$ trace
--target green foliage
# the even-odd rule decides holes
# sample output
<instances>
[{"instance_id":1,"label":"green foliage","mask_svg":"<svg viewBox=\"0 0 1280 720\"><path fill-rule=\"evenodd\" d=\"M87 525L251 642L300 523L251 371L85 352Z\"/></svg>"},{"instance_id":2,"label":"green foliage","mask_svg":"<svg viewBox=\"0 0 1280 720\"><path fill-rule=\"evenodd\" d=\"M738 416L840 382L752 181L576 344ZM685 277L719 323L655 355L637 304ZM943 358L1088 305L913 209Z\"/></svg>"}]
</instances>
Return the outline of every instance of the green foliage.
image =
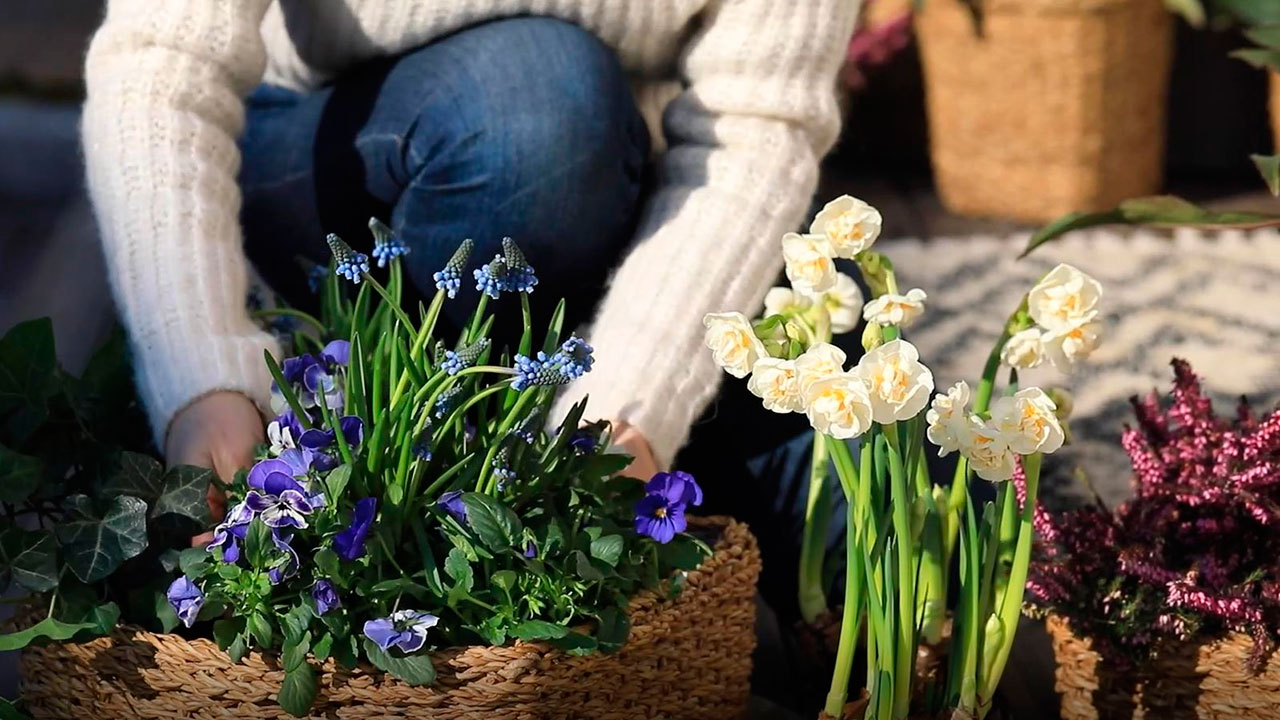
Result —
<instances>
[{"instance_id":1,"label":"green foliage","mask_svg":"<svg viewBox=\"0 0 1280 720\"><path fill-rule=\"evenodd\" d=\"M48 605L51 613L28 629L0 637L0 645L11 650L35 641L78 639L108 632L122 614L131 622L162 630L169 618L156 611L155 590L162 589L191 536L206 528L211 520L205 496L211 476L207 471L182 466L165 472L152 447L145 417L134 393L123 335L118 332L96 353L78 379L63 370L56 361L52 325L46 318L16 325L0 339L0 590L19 593L53 593L52 603L33 599L34 605Z\"/></svg>"}]
</instances>

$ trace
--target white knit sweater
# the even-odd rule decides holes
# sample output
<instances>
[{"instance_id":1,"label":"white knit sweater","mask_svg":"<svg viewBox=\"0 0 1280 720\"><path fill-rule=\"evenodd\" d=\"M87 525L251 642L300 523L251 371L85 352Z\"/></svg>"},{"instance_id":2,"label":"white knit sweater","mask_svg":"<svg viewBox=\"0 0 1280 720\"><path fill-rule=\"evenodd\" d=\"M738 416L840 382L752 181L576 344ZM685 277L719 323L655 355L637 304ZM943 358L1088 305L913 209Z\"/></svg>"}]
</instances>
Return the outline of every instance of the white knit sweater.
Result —
<instances>
[{"instance_id":1,"label":"white knit sweater","mask_svg":"<svg viewBox=\"0 0 1280 720\"><path fill-rule=\"evenodd\" d=\"M525 14L555 16L587 28L616 50L624 67L637 81L639 99L660 96L643 88L678 79L682 88L661 112L650 106L647 118L662 117L659 186L644 209L635 244L614 275L588 336L596 349L596 369L571 387L562 403L590 393L590 415L629 421L649 439L661 464L669 463L718 385L719 373L701 342L703 313L724 310L755 311L780 265L778 238L801 221L816 185L819 160L835 141L839 124L834 81L860 0L206 0L110 0L106 18L88 50L83 134L89 178L115 294L134 343L140 389L159 437L176 411L214 389L242 391L264 406L270 382L261 355L274 341L251 322L245 310L246 262L241 246L238 137L244 124L244 97L262 80L297 89L315 88L355 62L417 48L445 34L486 19Z\"/></svg>"}]
</instances>

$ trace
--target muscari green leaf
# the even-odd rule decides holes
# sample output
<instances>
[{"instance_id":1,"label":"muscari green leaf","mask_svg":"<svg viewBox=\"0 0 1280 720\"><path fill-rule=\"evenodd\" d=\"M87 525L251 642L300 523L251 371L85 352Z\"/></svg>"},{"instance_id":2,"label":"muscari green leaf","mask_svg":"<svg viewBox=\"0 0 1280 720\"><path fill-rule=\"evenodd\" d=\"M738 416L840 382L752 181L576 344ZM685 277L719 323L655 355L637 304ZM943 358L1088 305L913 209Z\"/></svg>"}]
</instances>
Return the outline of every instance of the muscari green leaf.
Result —
<instances>
[{"instance_id":1,"label":"muscari green leaf","mask_svg":"<svg viewBox=\"0 0 1280 720\"><path fill-rule=\"evenodd\" d=\"M280 706L287 712L296 717L304 717L309 715L318 691L318 685L314 670L309 664L304 661L286 672L277 696Z\"/></svg>"},{"instance_id":2,"label":"muscari green leaf","mask_svg":"<svg viewBox=\"0 0 1280 720\"><path fill-rule=\"evenodd\" d=\"M34 490L39 486L42 473L42 464L39 458L22 454L0 445L0 502L19 503L27 499Z\"/></svg>"},{"instance_id":3,"label":"muscari green leaf","mask_svg":"<svg viewBox=\"0 0 1280 720\"><path fill-rule=\"evenodd\" d=\"M1042 245L1058 238L1072 230L1107 224L1149 225L1159 227L1178 227L1183 226L1207 229L1234 228L1247 229L1280 226L1280 215L1242 211L1214 212L1206 210L1187 201L1173 196L1154 196L1123 201L1117 209L1096 213L1071 213L1048 224L1033 234L1020 256L1024 257Z\"/></svg>"},{"instance_id":4,"label":"muscari green leaf","mask_svg":"<svg viewBox=\"0 0 1280 720\"><path fill-rule=\"evenodd\" d=\"M103 486L103 493L109 496L124 495L136 497L149 504L154 503L161 493L162 489L163 468L159 461L145 454L125 451L120 454L119 465Z\"/></svg>"},{"instance_id":5,"label":"muscari green leaf","mask_svg":"<svg viewBox=\"0 0 1280 720\"><path fill-rule=\"evenodd\" d=\"M398 656L383 650L374 642L366 638L363 642L363 648L367 659L376 667L413 686L431 685L435 680L436 674L428 653L422 653L406 656Z\"/></svg>"},{"instance_id":6,"label":"muscari green leaf","mask_svg":"<svg viewBox=\"0 0 1280 720\"><path fill-rule=\"evenodd\" d=\"M214 477L211 470L190 466L175 466L165 473L160 484L160 492L152 508L151 517L156 518L170 514L192 519L202 527L208 527L213 521L207 498L209 487Z\"/></svg>"},{"instance_id":7,"label":"muscari green leaf","mask_svg":"<svg viewBox=\"0 0 1280 720\"><path fill-rule=\"evenodd\" d=\"M105 512L99 517L87 495L74 495L67 499L68 517L57 529L57 536L62 545L65 561L77 578L86 583L93 583L113 573L123 562L140 554L147 547L146 502L131 496L117 496L107 503Z\"/></svg>"},{"instance_id":8,"label":"muscari green leaf","mask_svg":"<svg viewBox=\"0 0 1280 720\"><path fill-rule=\"evenodd\" d=\"M494 551L501 551L510 548L520 536L522 528L518 516L507 506L499 500L487 495L472 492L464 494L462 498L467 510L467 522L485 544Z\"/></svg>"},{"instance_id":9,"label":"muscari green leaf","mask_svg":"<svg viewBox=\"0 0 1280 720\"><path fill-rule=\"evenodd\" d=\"M0 568L19 585L34 592L49 591L58 585L57 546L52 531L29 531L12 526L0 534Z\"/></svg>"}]
</instances>

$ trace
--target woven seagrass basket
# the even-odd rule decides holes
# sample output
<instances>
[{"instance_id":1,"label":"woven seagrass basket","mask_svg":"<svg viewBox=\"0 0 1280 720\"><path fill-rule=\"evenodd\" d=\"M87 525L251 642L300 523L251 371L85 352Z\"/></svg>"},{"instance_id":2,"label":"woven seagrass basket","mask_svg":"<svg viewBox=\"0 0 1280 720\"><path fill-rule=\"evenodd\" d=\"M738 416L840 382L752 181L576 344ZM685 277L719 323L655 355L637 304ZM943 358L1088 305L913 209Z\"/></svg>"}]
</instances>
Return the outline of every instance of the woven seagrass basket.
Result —
<instances>
[{"instance_id":1,"label":"woven seagrass basket","mask_svg":"<svg viewBox=\"0 0 1280 720\"><path fill-rule=\"evenodd\" d=\"M1057 664L1054 683L1060 699L1062 720L1165 720L1174 718L1280 720L1280 659L1272 657L1262 672L1254 675L1246 667L1253 645L1251 637L1235 632L1209 644L1172 647L1133 672L1110 671L1104 658L1093 650L1090 640L1073 634L1066 619L1051 614L1046 620Z\"/></svg>"},{"instance_id":2,"label":"woven seagrass basket","mask_svg":"<svg viewBox=\"0 0 1280 720\"><path fill-rule=\"evenodd\" d=\"M546 719L639 720L654 718L721 720L744 716L749 696L748 682L754 645L755 595L760 562L757 544L745 525L720 517L692 521L695 527L719 530L713 555L687 577L683 591L671 599L647 590L631 600L632 632L626 645L617 654L571 657L537 642L503 647L459 647L432 653L439 677L432 687L411 687L366 666L350 672L325 662L312 718L341 719L406 718L512 720ZM110 636L83 643L28 648L21 657L22 695L37 720L265 718L283 720L290 717L274 701L283 674L274 658L252 654L236 665L212 642L121 627Z\"/></svg>"},{"instance_id":3,"label":"woven seagrass basket","mask_svg":"<svg viewBox=\"0 0 1280 720\"><path fill-rule=\"evenodd\" d=\"M966 5L959 0L928 0L916 21L925 80L932 163L938 191L945 206L955 213L1041 222L1069 212L1109 209L1126 198L1154 194L1162 184L1167 89L1172 49L1172 22L1161 0L984 0L981 36Z\"/></svg>"}]
</instances>

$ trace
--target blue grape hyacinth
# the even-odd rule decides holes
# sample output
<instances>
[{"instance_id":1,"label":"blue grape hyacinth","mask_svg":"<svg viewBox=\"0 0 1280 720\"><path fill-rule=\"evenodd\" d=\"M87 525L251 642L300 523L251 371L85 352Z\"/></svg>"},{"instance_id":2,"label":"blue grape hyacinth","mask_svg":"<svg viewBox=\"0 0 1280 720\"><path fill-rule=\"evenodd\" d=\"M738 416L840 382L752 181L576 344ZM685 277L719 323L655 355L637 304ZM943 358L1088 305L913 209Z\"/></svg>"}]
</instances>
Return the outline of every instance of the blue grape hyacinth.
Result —
<instances>
[{"instance_id":1,"label":"blue grape hyacinth","mask_svg":"<svg viewBox=\"0 0 1280 720\"><path fill-rule=\"evenodd\" d=\"M385 267L387 263L398 257L408 254L409 248L401 239L392 232L390 228L376 218L371 218L369 222L369 228L374 237L374 246L372 252L379 268Z\"/></svg>"},{"instance_id":2,"label":"blue grape hyacinth","mask_svg":"<svg viewBox=\"0 0 1280 720\"><path fill-rule=\"evenodd\" d=\"M539 351L533 358L518 354L515 358L514 368L516 372L512 386L514 390L521 391L528 387L563 385L579 378L590 370L593 363L592 353L594 348L578 337L571 337L563 343L558 351L551 355Z\"/></svg>"},{"instance_id":3,"label":"blue grape hyacinth","mask_svg":"<svg viewBox=\"0 0 1280 720\"><path fill-rule=\"evenodd\" d=\"M335 274L357 284L361 281L362 275L368 272L370 268L368 256L354 250L336 234L328 234L326 240L336 261Z\"/></svg>"},{"instance_id":4,"label":"blue grape hyacinth","mask_svg":"<svg viewBox=\"0 0 1280 720\"><path fill-rule=\"evenodd\" d=\"M462 272L467 264L474 249L474 243L472 239L468 238L463 241L447 263L445 267L432 275L438 290L445 292L448 298L454 299L461 288Z\"/></svg>"}]
</instances>

